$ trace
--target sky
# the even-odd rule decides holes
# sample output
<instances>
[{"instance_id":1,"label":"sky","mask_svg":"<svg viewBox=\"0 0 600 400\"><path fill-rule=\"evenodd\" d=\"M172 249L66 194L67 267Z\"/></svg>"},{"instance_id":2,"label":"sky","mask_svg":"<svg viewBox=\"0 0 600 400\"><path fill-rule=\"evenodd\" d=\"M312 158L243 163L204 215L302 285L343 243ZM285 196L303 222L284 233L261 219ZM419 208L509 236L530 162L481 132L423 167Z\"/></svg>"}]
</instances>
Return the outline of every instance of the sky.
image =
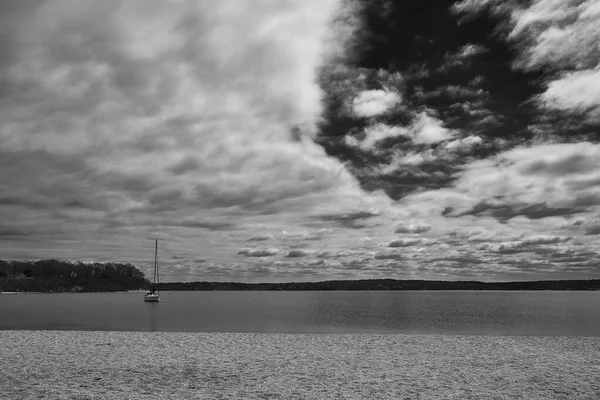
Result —
<instances>
[{"instance_id":1,"label":"sky","mask_svg":"<svg viewBox=\"0 0 600 400\"><path fill-rule=\"evenodd\" d=\"M0 0L0 260L30 260L54 258L90 262L130 262L152 277L154 238L158 238L161 281L212 281L273 282L379 278L489 281L600 278L600 1L596 0L435 0L237 0L227 1L189 0Z\"/></svg>"}]
</instances>

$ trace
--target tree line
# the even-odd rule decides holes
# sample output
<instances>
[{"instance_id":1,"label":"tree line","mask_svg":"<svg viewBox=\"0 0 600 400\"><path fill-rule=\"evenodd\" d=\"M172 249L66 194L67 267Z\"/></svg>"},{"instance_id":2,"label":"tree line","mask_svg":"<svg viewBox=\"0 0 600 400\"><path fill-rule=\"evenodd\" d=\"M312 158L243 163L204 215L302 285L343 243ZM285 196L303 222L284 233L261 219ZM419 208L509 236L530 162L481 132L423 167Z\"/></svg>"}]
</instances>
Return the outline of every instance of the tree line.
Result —
<instances>
[{"instance_id":1,"label":"tree line","mask_svg":"<svg viewBox=\"0 0 600 400\"><path fill-rule=\"evenodd\" d=\"M161 290L184 291L192 291L196 290L205 291L287 291L335 291L386 290L600 290L600 279L582 280L559 280L537 281L507 282L452 281L412 280L377 279L371 280L337 280L317 282L264 283L212 282L174 282L161 284Z\"/></svg>"},{"instance_id":2,"label":"tree line","mask_svg":"<svg viewBox=\"0 0 600 400\"><path fill-rule=\"evenodd\" d=\"M130 263L85 263L51 259L35 261L8 261L0 260L0 291L49 292L66 292L70 291L91 292L137 290L149 288L151 284L140 270ZM258 283L222 282L179 282L161 283L160 288L164 291L297 291L324 291L397 290L600 290L600 279L576 280L560 280L504 282L454 281L374 279L364 280L336 280L316 282Z\"/></svg>"},{"instance_id":3,"label":"tree line","mask_svg":"<svg viewBox=\"0 0 600 400\"><path fill-rule=\"evenodd\" d=\"M130 263L88 263L51 259L33 261L10 261L0 260L0 291L53 292L77 291L86 292L135 290L149 287L150 283L145 277L143 273Z\"/></svg>"}]
</instances>

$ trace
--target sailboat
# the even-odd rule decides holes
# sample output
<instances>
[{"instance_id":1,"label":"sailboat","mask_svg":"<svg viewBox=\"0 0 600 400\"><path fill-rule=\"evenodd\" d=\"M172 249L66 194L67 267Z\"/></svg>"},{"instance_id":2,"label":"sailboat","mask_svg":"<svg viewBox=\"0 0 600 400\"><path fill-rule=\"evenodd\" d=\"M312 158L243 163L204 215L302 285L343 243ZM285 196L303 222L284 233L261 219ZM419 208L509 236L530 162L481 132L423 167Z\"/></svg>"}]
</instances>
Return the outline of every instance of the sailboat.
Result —
<instances>
[{"instance_id":1,"label":"sailboat","mask_svg":"<svg viewBox=\"0 0 600 400\"><path fill-rule=\"evenodd\" d=\"M158 240L156 238L155 246L154 269L153 281L153 285L152 289L145 293L144 298L144 302L159 302L160 297L159 284L159 277L157 257L157 244Z\"/></svg>"}]
</instances>

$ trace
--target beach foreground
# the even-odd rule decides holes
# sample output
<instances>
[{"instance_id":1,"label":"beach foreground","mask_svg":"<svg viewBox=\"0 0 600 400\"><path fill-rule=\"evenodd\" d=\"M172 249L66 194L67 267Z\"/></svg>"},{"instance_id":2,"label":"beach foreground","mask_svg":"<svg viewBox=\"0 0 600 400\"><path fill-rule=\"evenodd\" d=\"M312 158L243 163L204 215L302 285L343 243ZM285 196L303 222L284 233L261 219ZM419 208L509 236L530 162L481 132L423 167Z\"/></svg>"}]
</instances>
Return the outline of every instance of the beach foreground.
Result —
<instances>
[{"instance_id":1,"label":"beach foreground","mask_svg":"<svg viewBox=\"0 0 600 400\"><path fill-rule=\"evenodd\" d=\"M260 334L60 331L0 331L0 398L5 399L179 399L305 399L483 399L600 399L600 338L566 337L443 336L437 335L311 334Z\"/></svg>"}]
</instances>

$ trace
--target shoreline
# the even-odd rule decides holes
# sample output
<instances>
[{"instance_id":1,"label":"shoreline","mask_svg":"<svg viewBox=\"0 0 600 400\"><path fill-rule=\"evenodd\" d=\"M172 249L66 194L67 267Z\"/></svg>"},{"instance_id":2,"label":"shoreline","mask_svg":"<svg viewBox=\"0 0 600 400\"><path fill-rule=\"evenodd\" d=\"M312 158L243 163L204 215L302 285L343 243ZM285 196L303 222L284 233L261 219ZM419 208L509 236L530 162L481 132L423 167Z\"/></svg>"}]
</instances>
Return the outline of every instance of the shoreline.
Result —
<instances>
[{"instance_id":1,"label":"shoreline","mask_svg":"<svg viewBox=\"0 0 600 400\"><path fill-rule=\"evenodd\" d=\"M361 289L357 290L347 289L323 290L316 289L312 290L292 290L248 289L210 289L206 290L202 289L195 289L191 290L181 289L161 289L160 293L171 292L265 292L335 292L346 293L350 292L354 293L367 292L600 292L600 289L593 288L589 289ZM147 289L139 290L103 291L48 291L44 292L34 291L1 291L0 295L5 294L112 294L145 293Z\"/></svg>"},{"instance_id":2,"label":"shoreline","mask_svg":"<svg viewBox=\"0 0 600 400\"><path fill-rule=\"evenodd\" d=\"M52 398L102 397L112 399L177 398L296 399L370 398L385 399L410 398L432 399L501 398L554 399L588 399L600 397L600 366L596 363L600 353L600 338L572 337L536 337L357 334L289 334L72 331L0 331L0 367L3 372L0 382L8 398L36 398L43 395Z\"/></svg>"},{"instance_id":3,"label":"shoreline","mask_svg":"<svg viewBox=\"0 0 600 400\"><path fill-rule=\"evenodd\" d=\"M482 291L600 291L600 279L553 280L489 282L475 281L400 280L394 279L361 279L357 280L333 280L313 282L301 282L255 283L202 281L188 282L162 282L159 288L163 291L425 291L452 291L459 290ZM50 293L85 293L136 292L146 290L144 284L89 279L85 282L62 280L58 283L44 279L29 277L11 281L10 284L0 284L0 293L3 289L11 291Z\"/></svg>"}]
</instances>

